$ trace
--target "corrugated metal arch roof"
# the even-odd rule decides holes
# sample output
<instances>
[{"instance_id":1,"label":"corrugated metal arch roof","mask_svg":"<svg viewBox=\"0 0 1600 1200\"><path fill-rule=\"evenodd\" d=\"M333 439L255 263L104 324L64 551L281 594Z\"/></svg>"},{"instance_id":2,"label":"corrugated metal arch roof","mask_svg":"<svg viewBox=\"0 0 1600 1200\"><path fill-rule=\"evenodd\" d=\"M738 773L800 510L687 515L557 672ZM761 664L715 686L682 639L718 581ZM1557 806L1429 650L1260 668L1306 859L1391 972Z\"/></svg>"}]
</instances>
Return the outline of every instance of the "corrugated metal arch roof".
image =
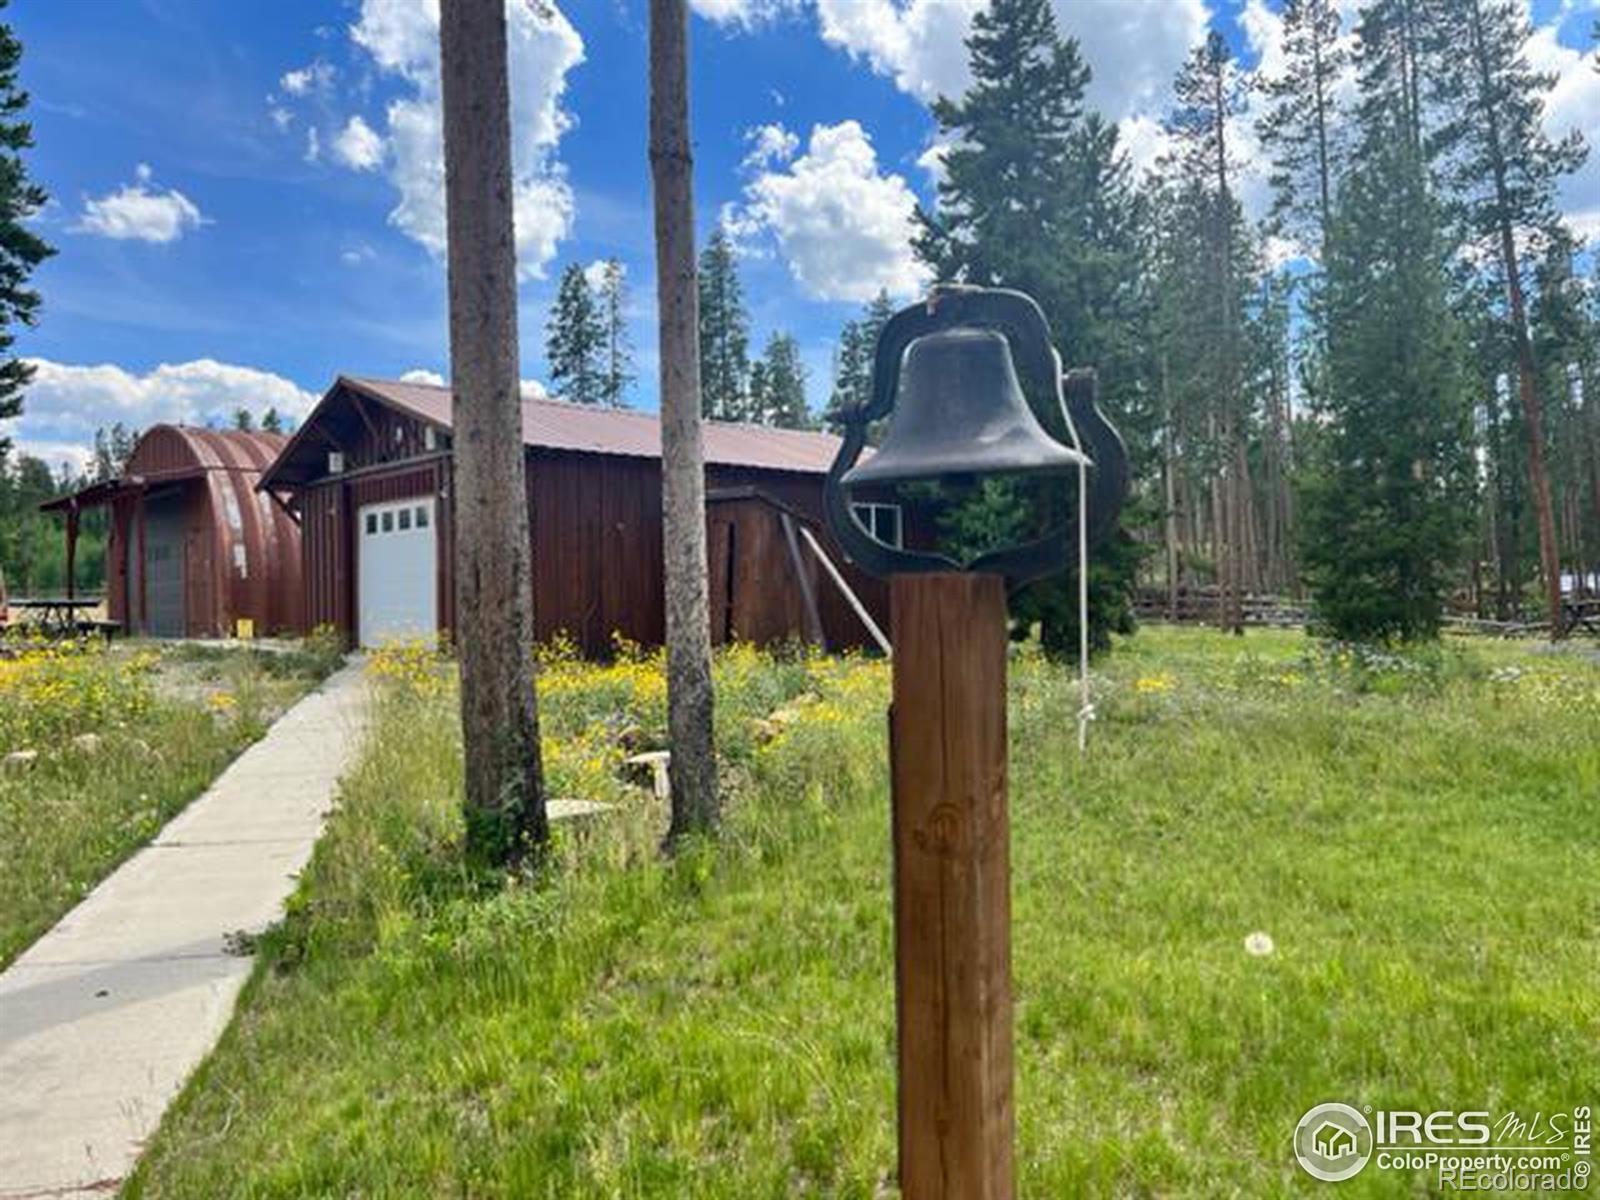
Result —
<instances>
[{"instance_id":1,"label":"corrugated metal arch roof","mask_svg":"<svg viewBox=\"0 0 1600 1200\"><path fill-rule=\"evenodd\" d=\"M124 476L165 475L189 471L232 470L260 473L274 461L287 443L286 436L261 431L219 430L167 424L152 426L141 436L123 472Z\"/></svg>"},{"instance_id":2,"label":"corrugated metal arch roof","mask_svg":"<svg viewBox=\"0 0 1600 1200\"><path fill-rule=\"evenodd\" d=\"M198 477L214 471L250 475L250 485L275 462L290 440L284 435L260 431L220 430L171 424L154 424L138 440L120 477L89 485L68 496L59 497L40 506L44 512L91 507L108 502L122 490L142 482L169 482Z\"/></svg>"}]
</instances>

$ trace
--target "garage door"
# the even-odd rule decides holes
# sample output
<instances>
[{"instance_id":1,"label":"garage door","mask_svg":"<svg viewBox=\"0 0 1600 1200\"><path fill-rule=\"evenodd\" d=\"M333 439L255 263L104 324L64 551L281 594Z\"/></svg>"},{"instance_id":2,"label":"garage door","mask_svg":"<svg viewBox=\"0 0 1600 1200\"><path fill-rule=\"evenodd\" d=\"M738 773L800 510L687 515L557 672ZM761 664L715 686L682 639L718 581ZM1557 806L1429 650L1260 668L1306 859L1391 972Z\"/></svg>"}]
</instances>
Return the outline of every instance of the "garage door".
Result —
<instances>
[{"instance_id":1,"label":"garage door","mask_svg":"<svg viewBox=\"0 0 1600 1200\"><path fill-rule=\"evenodd\" d=\"M153 637L176 638L185 636L185 534L182 496L169 495L147 500L145 515L144 601L147 607L144 632Z\"/></svg>"},{"instance_id":2,"label":"garage door","mask_svg":"<svg viewBox=\"0 0 1600 1200\"><path fill-rule=\"evenodd\" d=\"M438 627L436 599L436 520L432 497L364 506L357 511L359 639L363 646L376 646L396 640L434 637Z\"/></svg>"}]
</instances>

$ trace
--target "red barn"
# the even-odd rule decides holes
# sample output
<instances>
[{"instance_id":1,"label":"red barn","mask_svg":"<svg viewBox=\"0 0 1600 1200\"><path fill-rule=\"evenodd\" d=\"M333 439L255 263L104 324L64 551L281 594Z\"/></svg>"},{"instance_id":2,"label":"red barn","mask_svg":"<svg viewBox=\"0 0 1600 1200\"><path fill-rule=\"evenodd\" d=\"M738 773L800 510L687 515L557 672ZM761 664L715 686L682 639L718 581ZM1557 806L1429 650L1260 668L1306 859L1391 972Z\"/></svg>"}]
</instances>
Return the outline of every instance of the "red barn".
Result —
<instances>
[{"instance_id":1,"label":"red barn","mask_svg":"<svg viewBox=\"0 0 1600 1200\"><path fill-rule=\"evenodd\" d=\"M452 625L451 393L445 388L423 384L340 377L262 477L258 487L282 495L301 524L306 625L332 624L361 645L449 630ZM537 631L542 640L564 632L588 654L605 655L618 634L647 646L661 643L664 627L659 419L653 413L525 399L523 417ZM822 525L822 484L839 442L829 434L707 422L704 429L712 633L715 641L802 638L837 648L871 644L867 628L816 552L821 548L881 627L887 607L883 586L848 566Z\"/></svg>"}]
</instances>

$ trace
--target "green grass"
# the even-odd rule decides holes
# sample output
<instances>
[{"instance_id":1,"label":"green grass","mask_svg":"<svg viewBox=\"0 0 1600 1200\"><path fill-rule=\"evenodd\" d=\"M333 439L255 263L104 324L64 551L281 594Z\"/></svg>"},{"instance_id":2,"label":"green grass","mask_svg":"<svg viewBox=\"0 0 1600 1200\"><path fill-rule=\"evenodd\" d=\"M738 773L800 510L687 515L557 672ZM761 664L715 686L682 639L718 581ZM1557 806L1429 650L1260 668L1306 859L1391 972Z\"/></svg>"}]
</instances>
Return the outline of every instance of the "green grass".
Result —
<instances>
[{"instance_id":1,"label":"green grass","mask_svg":"<svg viewBox=\"0 0 1600 1200\"><path fill-rule=\"evenodd\" d=\"M137 643L102 652L64 653L36 645L21 658L0 662L0 751L36 751L32 765L0 768L0 968L12 960L195 797L283 710L325 673L332 661L316 647L280 655L229 649L199 650Z\"/></svg>"},{"instance_id":2,"label":"green grass","mask_svg":"<svg viewBox=\"0 0 1600 1200\"><path fill-rule=\"evenodd\" d=\"M1288 1152L1294 1123L1309 1105L1333 1098L1376 1107L1560 1109L1591 1101L1600 1070L1600 992L1596 985L1600 672L1591 662L1486 645L1395 661L1318 653L1299 635L1150 630L1120 648L1097 677L1099 715L1087 761L1074 750L1074 678L1025 654L1013 664L1011 706L1019 1192L1026 1196L1267 1196L1320 1194ZM455 865L458 744L447 687L390 688L372 749L352 779L285 924L270 936L240 1016L165 1121L129 1192L135 1196L881 1196L894 1194L893 999L882 670L817 663L760 664L743 652L720 666L719 720L732 795L725 839L664 864L652 853L654 826L637 808L585 838L567 834L545 879L506 888L463 877ZM545 716L558 788L602 777L602 732L648 744L659 737L659 700L640 665L546 676ZM1429 1180L1370 1168L1341 1195L1428 1195ZM1253 958L1242 945L1253 930L1271 934L1277 952ZM753 720L778 705L801 715L758 730Z\"/></svg>"}]
</instances>

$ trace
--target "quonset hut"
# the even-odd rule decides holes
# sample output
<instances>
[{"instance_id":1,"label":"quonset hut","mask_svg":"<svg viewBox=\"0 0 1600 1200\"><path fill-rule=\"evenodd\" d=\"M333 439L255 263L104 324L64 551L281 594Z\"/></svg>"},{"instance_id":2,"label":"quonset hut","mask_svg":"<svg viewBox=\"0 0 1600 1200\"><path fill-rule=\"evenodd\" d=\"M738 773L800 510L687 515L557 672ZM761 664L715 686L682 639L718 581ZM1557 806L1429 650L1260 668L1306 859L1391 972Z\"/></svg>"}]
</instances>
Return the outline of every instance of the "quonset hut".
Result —
<instances>
[{"instance_id":1,"label":"quonset hut","mask_svg":"<svg viewBox=\"0 0 1600 1200\"><path fill-rule=\"evenodd\" d=\"M264 472L289 441L279 434L157 425L140 437L121 475L42 506L66 514L69 578L72 574L79 514L88 507L109 506L106 575L108 616L127 632L157 637L215 637L236 635L241 619L250 622L256 635L302 632L305 628L299 527L277 497L256 488Z\"/></svg>"}]
</instances>

